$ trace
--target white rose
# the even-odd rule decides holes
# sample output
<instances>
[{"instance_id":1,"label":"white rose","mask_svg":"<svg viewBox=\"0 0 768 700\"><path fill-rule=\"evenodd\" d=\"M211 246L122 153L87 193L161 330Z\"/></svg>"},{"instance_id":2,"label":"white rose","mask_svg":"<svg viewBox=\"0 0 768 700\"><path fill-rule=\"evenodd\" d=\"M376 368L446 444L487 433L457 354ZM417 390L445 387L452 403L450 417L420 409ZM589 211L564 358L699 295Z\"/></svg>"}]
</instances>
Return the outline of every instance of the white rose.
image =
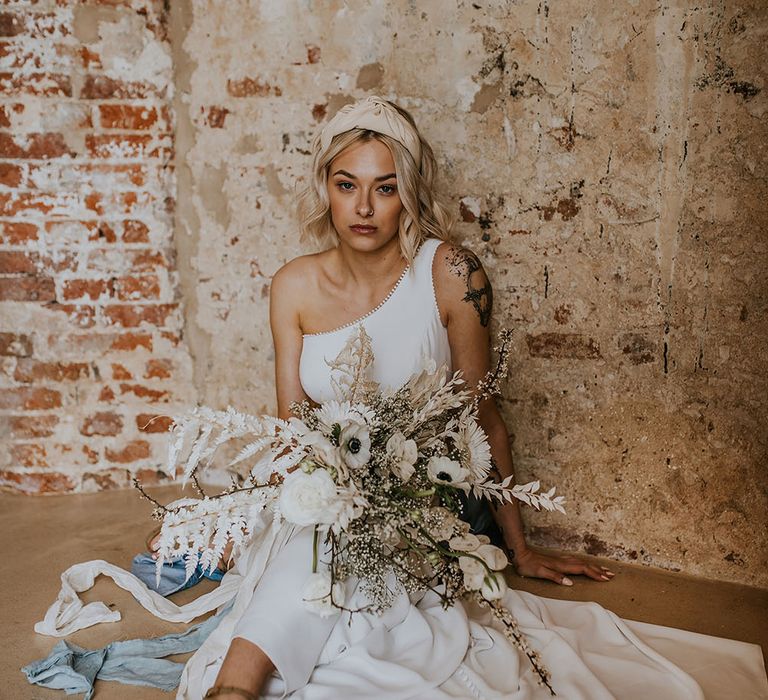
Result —
<instances>
[{"instance_id":1,"label":"white rose","mask_svg":"<svg viewBox=\"0 0 768 700\"><path fill-rule=\"evenodd\" d=\"M336 485L326 469L317 469L308 474L299 469L287 475L280 491L279 502L279 508L284 518L289 522L299 525L330 524L334 522L338 511L338 502Z\"/></svg>"},{"instance_id":2,"label":"white rose","mask_svg":"<svg viewBox=\"0 0 768 700\"><path fill-rule=\"evenodd\" d=\"M339 449L341 456L348 467L352 469L357 469L367 464L371 456L370 452L371 442L368 428L364 425L355 423L351 423L343 428L339 436Z\"/></svg>"},{"instance_id":3,"label":"white rose","mask_svg":"<svg viewBox=\"0 0 768 700\"><path fill-rule=\"evenodd\" d=\"M429 461L427 467L427 472L431 481L440 484L444 484L463 489L468 491L469 487L465 480L470 471L464 468L456 461L444 456L437 457L433 456Z\"/></svg>"},{"instance_id":4,"label":"white rose","mask_svg":"<svg viewBox=\"0 0 768 700\"><path fill-rule=\"evenodd\" d=\"M499 573L490 574L485 577L480 591L482 596L487 600L490 601L501 599L507 591L507 583L500 571Z\"/></svg>"},{"instance_id":5,"label":"white rose","mask_svg":"<svg viewBox=\"0 0 768 700\"><path fill-rule=\"evenodd\" d=\"M305 608L321 617L328 617L340 611L335 606L344 606L344 585L340 582L333 583L333 592L331 601L331 575L326 571L311 574L302 591L302 600Z\"/></svg>"},{"instance_id":6,"label":"white rose","mask_svg":"<svg viewBox=\"0 0 768 700\"><path fill-rule=\"evenodd\" d=\"M474 552L481 544L479 538L473 534L467 533L463 535L454 537L449 540L449 545L451 549L455 551Z\"/></svg>"},{"instance_id":7,"label":"white rose","mask_svg":"<svg viewBox=\"0 0 768 700\"><path fill-rule=\"evenodd\" d=\"M489 544L481 544L474 553L482 558L491 569L498 571L506 568L509 562L504 552L499 548Z\"/></svg>"},{"instance_id":8,"label":"white rose","mask_svg":"<svg viewBox=\"0 0 768 700\"><path fill-rule=\"evenodd\" d=\"M406 439L402 432L396 431L388 440L386 444L386 452L393 462L392 469L396 476L404 482L408 481L415 471L414 465L418 457L418 449L415 441L410 439Z\"/></svg>"}]
</instances>

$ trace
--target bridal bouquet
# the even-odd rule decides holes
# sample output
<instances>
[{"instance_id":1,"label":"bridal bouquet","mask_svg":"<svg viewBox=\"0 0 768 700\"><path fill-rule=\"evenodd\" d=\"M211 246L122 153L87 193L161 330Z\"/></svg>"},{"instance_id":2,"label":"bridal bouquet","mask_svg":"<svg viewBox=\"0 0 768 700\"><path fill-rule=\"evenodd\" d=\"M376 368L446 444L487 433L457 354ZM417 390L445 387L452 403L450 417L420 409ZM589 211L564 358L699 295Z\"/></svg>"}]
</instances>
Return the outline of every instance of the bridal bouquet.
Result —
<instances>
[{"instance_id":1,"label":"bridal bouquet","mask_svg":"<svg viewBox=\"0 0 768 700\"><path fill-rule=\"evenodd\" d=\"M370 339L360 325L331 366L331 381L337 398L312 408L308 402L292 405L293 418L287 420L200 407L174 419L174 438L169 448L168 469L175 477L183 461L183 480L192 480L201 497L180 499L168 505L156 504L155 516L162 520L158 549L158 574L164 560L184 557L189 577L199 564L214 569L231 541L234 558L248 543L265 511L280 521L314 528L313 568L302 594L305 606L322 617L340 610L356 611L346 607L344 582L354 576L369 603L363 610L379 614L391 604L397 588L408 593L432 589L447 607L466 596L491 609L510 639L528 656L541 681L549 687L549 677L501 601L507 588L503 572L508 564L507 556L484 536L471 534L467 523L460 518L464 496L471 494L500 503L517 499L536 508L563 511L561 496L554 496L555 488L541 493L539 481L515 486L511 477L495 482L489 444L478 422L479 401L498 392L508 359L509 332L501 332L496 365L472 392L464 387L460 372L452 374L430 362L398 390L384 392L367 373L373 360ZM196 474L222 444L235 438L250 440L230 464L248 463L247 476L222 493L209 497L200 487Z\"/></svg>"}]
</instances>

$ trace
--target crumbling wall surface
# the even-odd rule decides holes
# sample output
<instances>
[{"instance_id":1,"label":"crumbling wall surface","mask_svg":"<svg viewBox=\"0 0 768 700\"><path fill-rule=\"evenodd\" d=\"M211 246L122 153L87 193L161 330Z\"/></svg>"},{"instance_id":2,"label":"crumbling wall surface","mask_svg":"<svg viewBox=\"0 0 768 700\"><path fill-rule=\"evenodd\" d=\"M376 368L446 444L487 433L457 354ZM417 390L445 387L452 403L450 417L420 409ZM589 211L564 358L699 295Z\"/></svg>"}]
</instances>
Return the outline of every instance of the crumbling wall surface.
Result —
<instances>
[{"instance_id":1,"label":"crumbling wall surface","mask_svg":"<svg viewBox=\"0 0 768 700\"><path fill-rule=\"evenodd\" d=\"M42 0L35 2L4 2L0 12L0 409L0 486L27 493L63 492L128 486L130 472L152 482L165 451L167 419L149 420L193 401L190 357L183 340L172 226L175 200L172 110L172 58L167 33L167 12L161 0L81 2Z\"/></svg>"},{"instance_id":2,"label":"crumbling wall surface","mask_svg":"<svg viewBox=\"0 0 768 700\"><path fill-rule=\"evenodd\" d=\"M766 238L766 5L758 0L661 4L647 0L519 0L323 3L280 0L212 2L179 3L178 85L180 163L179 250L184 250L191 339L201 400L255 411L273 408L272 352L267 320L269 280L282 263L301 252L291 208L295 185L307 172L310 137L340 106L369 93L389 95L411 110L439 156L442 189L459 219L454 235L482 258L496 290L495 325L514 329L515 355L502 404L519 478L557 485L568 498L567 516L526 513L531 540L728 580L768 586L766 559Z\"/></svg>"}]
</instances>

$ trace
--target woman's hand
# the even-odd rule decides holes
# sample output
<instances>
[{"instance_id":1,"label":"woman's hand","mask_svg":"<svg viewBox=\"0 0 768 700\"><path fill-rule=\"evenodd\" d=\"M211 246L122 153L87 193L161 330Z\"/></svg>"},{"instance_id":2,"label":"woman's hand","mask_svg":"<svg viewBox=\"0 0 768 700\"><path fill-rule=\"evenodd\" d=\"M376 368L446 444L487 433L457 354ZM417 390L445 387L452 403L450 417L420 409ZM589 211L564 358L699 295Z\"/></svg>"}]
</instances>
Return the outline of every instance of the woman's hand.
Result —
<instances>
[{"instance_id":1,"label":"woman's hand","mask_svg":"<svg viewBox=\"0 0 768 700\"><path fill-rule=\"evenodd\" d=\"M513 563L517 572L520 576L547 579L559 584L569 586L574 584L565 574L584 575L597 581L610 581L615 574L605 567L587 563L576 557L542 554L527 548L520 553L516 552L512 558Z\"/></svg>"}]
</instances>

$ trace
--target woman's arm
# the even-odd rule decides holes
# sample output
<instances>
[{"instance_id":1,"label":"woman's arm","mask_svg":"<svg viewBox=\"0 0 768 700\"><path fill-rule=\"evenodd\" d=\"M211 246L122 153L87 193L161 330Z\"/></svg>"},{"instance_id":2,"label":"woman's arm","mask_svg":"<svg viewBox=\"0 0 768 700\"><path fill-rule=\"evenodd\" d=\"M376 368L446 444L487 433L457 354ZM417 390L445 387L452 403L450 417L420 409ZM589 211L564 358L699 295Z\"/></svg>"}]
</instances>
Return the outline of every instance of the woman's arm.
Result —
<instances>
[{"instance_id":1,"label":"woman's arm","mask_svg":"<svg viewBox=\"0 0 768 700\"><path fill-rule=\"evenodd\" d=\"M447 244L443 244L437 249L433 272L437 299L443 322L447 329L454 371L460 369L469 387L474 387L490 368L490 336L489 329L493 303L492 287L479 260L471 251ZM572 582L564 574L584 574L596 580L609 580L613 574L606 569L583 562L577 558L545 555L533 551L526 544L521 516L517 501L502 505L491 504L494 516L501 530L517 571L522 575L549 579L569 586ZM490 396L479 404L479 423L488 436L492 457L498 471L498 478L502 479L514 473L508 435L494 398Z\"/></svg>"},{"instance_id":2,"label":"woman's arm","mask_svg":"<svg viewBox=\"0 0 768 700\"><path fill-rule=\"evenodd\" d=\"M303 342L302 330L300 323L300 301L306 295L306 264L301 258L285 264L273 277L270 289L270 323L274 346L275 364L275 375L278 418L287 419L291 415L289 406L293 402L300 402L309 399L302 387L299 376L299 363Z\"/></svg>"}]
</instances>

